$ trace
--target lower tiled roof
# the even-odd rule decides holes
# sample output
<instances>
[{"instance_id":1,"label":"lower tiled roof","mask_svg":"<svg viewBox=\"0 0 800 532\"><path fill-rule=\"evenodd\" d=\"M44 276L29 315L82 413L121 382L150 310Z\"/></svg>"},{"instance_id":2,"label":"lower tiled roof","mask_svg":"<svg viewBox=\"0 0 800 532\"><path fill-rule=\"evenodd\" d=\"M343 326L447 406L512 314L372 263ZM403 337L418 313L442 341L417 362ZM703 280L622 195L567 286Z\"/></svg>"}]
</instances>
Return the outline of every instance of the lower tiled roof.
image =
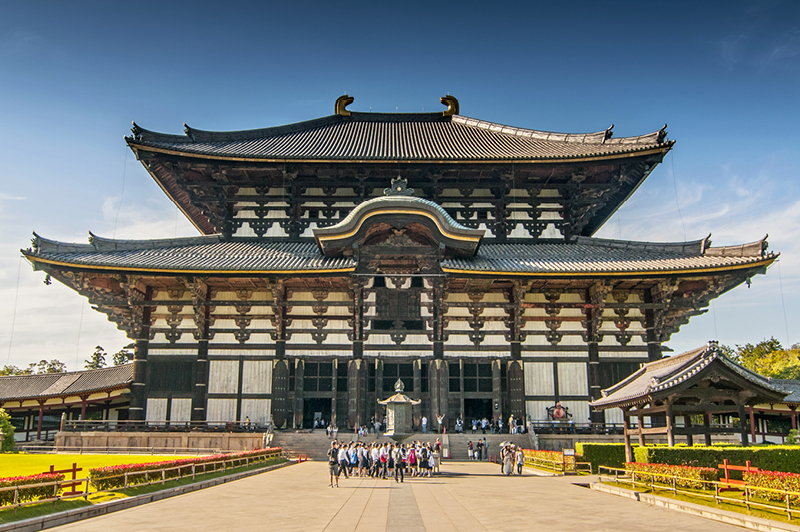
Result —
<instances>
[{"instance_id":1,"label":"lower tiled roof","mask_svg":"<svg viewBox=\"0 0 800 532\"><path fill-rule=\"evenodd\" d=\"M444 271L463 271L473 273L490 272L503 272L527 274L552 274L556 273L573 274L656 272L675 272L739 266L752 264L774 256L764 253L762 245L748 247L738 246L734 248L747 250L737 253L716 252L724 248L710 248L705 246L706 240L684 243L647 243L579 237L569 243L512 244L484 244L474 258L466 259L453 259L442 261Z\"/></svg>"},{"instance_id":2,"label":"lower tiled roof","mask_svg":"<svg viewBox=\"0 0 800 532\"><path fill-rule=\"evenodd\" d=\"M245 272L319 272L352 271L356 262L350 257L325 257L314 242L283 242L248 240L226 240L218 236L209 236L163 240L123 241L110 240L92 236L90 244L64 244L36 236L33 249L22 251L31 262L45 262L81 267L174 272L178 271ZM688 272L700 270L743 267L773 260L777 255L766 252L766 241L726 248L708 247L708 239L685 243L647 243L579 237L570 242L559 243L503 244L484 244L474 257L442 260L441 264L444 271L469 273L550 274L578 275Z\"/></svg>"},{"instance_id":3,"label":"lower tiled roof","mask_svg":"<svg viewBox=\"0 0 800 532\"><path fill-rule=\"evenodd\" d=\"M100 369L65 373L51 373L31 375L5 376L0 377L0 401L5 402L15 400L49 398L96 392L120 388L131 382L133 363Z\"/></svg>"}]
</instances>

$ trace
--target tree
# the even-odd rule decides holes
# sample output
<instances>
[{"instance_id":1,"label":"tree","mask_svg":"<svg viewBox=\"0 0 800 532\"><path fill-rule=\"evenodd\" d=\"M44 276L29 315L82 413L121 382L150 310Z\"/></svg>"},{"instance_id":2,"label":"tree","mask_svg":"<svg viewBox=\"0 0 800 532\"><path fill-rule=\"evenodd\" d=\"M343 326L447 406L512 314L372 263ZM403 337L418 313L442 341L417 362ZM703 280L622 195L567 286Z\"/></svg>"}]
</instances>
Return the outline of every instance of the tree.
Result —
<instances>
[{"instance_id":1,"label":"tree","mask_svg":"<svg viewBox=\"0 0 800 532\"><path fill-rule=\"evenodd\" d=\"M735 349L722 345L723 354L748 369L767 377L782 379L800 379L800 347L796 344L789 349L785 349L778 340L772 337L755 344L736 345Z\"/></svg>"},{"instance_id":2,"label":"tree","mask_svg":"<svg viewBox=\"0 0 800 532\"><path fill-rule=\"evenodd\" d=\"M133 360L133 353L129 350L133 348L134 344L128 344L113 355L113 365L116 366L123 365Z\"/></svg>"},{"instance_id":3,"label":"tree","mask_svg":"<svg viewBox=\"0 0 800 532\"><path fill-rule=\"evenodd\" d=\"M94 352L89 360L85 360L85 369L89 370L100 369L106 366L105 358L106 354L105 350L100 346L96 346Z\"/></svg>"},{"instance_id":4,"label":"tree","mask_svg":"<svg viewBox=\"0 0 800 532\"><path fill-rule=\"evenodd\" d=\"M0 432L2 432L2 436L0 436L0 451L5 452L13 451L15 443L14 436L15 430L11 422L11 417L4 409L0 408Z\"/></svg>"},{"instance_id":5,"label":"tree","mask_svg":"<svg viewBox=\"0 0 800 532\"><path fill-rule=\"evenodd\" d=\"M31 368L20 368L16 366L12 365L5 365L0 371L0 376L5 376L22 375L31 374L32 372Z\"/></svg>"},{"instance_id":6,"label":"tree","mask_svg":"<svg viewBox=\"0 0 800 532\"><path fill-rule=\"evenodd\" d=\"M63 373L67 371L66 364L56 359L53 359L49 361L43 359L36 363L30 363L28 367L24 370L24 374L34 374L57 373Z\"/></svg>"}]
</instances>

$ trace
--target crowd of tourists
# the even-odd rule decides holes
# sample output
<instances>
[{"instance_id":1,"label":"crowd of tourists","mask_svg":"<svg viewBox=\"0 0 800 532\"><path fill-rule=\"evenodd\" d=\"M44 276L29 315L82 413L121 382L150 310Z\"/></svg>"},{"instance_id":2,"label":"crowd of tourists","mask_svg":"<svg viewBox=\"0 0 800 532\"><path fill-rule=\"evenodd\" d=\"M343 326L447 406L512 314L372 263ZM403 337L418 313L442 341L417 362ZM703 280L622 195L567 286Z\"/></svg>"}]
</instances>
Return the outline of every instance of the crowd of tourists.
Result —
<instances>
[{"instance_id":1,"label":"crowd of tourists","mask_svg":"<svg viewBox=\"0 0 800 532\"><path fill-rule=\"evenodd\" d=\"M367 477L383 479L393 479L399 483L404 482L405 477L430 477L440 472L442 448L441 442L437 439L435 443L412 442L408 444L391 442L382 443L346 442L333 441L328 452L330 471L330 487L337 487L340 476L349 477Z\"/></svg>"}]
</instances>

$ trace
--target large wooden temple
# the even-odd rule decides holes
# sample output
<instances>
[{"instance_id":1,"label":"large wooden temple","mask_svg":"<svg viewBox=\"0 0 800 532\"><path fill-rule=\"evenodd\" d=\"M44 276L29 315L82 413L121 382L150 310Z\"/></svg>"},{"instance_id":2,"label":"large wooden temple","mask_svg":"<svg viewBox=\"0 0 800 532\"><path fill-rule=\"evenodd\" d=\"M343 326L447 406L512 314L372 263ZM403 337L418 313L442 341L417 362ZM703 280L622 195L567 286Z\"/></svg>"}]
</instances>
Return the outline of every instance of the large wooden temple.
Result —
<instances>
[{"instance_id":1,"label":"large wooden temple","mask_svg":"<svg viewBox=\"0 0 800 532\"><path fill-rule=\"evenodd\" d=\"M456 419L525 417L544 421L548 408L559 402L580 422L622 421L588 407L601 391L637 370L641 363L659 359L670 336L714 298L766 270L775 258L763 241L731 247L712 247L709 238L676 244L597 239L592 236L637 188L673 146L664 129L637 137L613 137L611 129L587 134L563 134L506 126L462 116L456 98L443 97L444 112L417 114L359 113L348 109L353 97L338 98L333 115L301 123L250 131L208 132L186 126L185 135L161 134L134 125L128 145L165 193L197 228L201 236L159 240L113 240L91 235L88 244L59 243L36 235L24 255L35 267L77 291L136 342L128 418L132 420L273 421L277 428L309 426L315 413L349 428L382 413L377 401L390 395L399 377L410 397L420 400L414 419L443 415L449 428Z\"/></svg>"}]
</instances>

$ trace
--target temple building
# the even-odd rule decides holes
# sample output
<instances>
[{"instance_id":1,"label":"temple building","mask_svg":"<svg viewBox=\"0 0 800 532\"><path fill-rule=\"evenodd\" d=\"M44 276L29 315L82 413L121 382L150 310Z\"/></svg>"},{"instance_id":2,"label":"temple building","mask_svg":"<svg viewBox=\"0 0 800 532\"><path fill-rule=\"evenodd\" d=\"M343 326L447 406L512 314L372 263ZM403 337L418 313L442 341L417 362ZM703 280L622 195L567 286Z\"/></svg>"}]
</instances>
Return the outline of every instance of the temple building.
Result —
<instances>
[{"instance_id":1,"label":"temple building","mask_svg":"<svg viewBox=\"0 0 800 532\"><path fill-rule=\"evenodd\" d=\"M614 137L611 129L585 134L564 134L506 126L460 115L456 98L443 97L444 112L415 114L351 112L352 96L337 99L333 116L252 131L212 132L186 127L184 136L156 133L134 125L127 144L155 181L198 230L200 236L157 240L113 240L90 234L89 244L61 243L37 235L23 254L37 269L77 291L136 343L128 416L130 420L274 422L275 427L310 427L315 416L335 420L340 428L364 424L383 413L378 401L391 395L399 378L414 401L413 422L443 414L450 429L457 417L544 420L558 401L576 422L621 422L620 410L590 411L589 403L607 388L664 354L667 340L693 316L704 313L712 299L763 272L775 259L765 240L729 247L713 247L709 237L689 242L661 243L598 239L592 236L636 190L674 145L664 129L636 137Z\"/></svg>"}]
</instances>

